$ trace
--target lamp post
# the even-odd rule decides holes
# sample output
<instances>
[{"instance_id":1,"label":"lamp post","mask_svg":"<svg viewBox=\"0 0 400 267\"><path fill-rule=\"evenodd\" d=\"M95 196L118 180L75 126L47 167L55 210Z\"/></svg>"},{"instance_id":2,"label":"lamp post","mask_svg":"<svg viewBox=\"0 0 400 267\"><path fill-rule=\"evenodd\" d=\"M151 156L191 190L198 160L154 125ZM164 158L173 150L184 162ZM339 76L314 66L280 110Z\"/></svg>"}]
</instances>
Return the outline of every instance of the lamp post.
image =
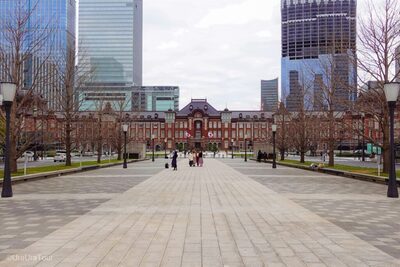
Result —
<instances>
[{"instance_id":1,"label":"lamp post","mask_svg":"<svg viewBox=\"0 0 400 267\"><path fill-rule=\"evenodd\" d=\"M246 133L244 137L245 152L245 157L244 161L247 162L247 139L248 137Z\"/></svg>"},{"instance_id":2,"label":"lamp post","mask_svg":"<svg viewBox=\"0 0 400 267\"><path fill-rule=\"evenodd\" d=\"M384 85L384 90L389 109L390 125L390 166L388 186L387 197L392 198L399 198L396 178L395 163L395 158L394 135L394 111L398 97L400 88L400 83L388 83Z\"/></svg>"},{"instance_id":3,"label":"lamp post","mask_svg":"<svg viewBox=\"0 0 400 267\"><path fill-rule=\"evenodd\" d=\"M127 148L126 150L127 144L127 136L128 126L129 128L128 124L123 124L122 127L124 134L124 158L123 167L124 169L127 168Z\"/></svg>"},{"instance_id":4,"label":"lamp post","mask_svg":"<svg viewBox=\"0 0 400 267\"><path fill-rule=\"evenodd\" d=\"M37 136L36 132L37 120L37 106L35 105L33 109L33 113L34 127L34 157L33 155L34 161L36 161L38 157L37 156Z\"/></svg>"},{"instance_id":5,"label":"lamp post","mask_svg":"<svg viewBox=\"0 0 400 267\"><path fill-rule=\"evenodd\" d=\"M234 159L234 139L231 140L232 148L232 159Z\"/></svg>"},{"instance_id":6,"label":"lamp post","mask_svg":"<svg viewBox=\"0 0 400 267\"><path fill-rule=\"evenodd\" d=\"M155 160L155 135L153 134L151 135L152 141L152 162L156 161Z\"/></svg>"},{"instance_id":7,"label":"lamp post","mask_svg":"<svg viewBox=\"0 0 400 267\"><path fill-rule=\"evenodd\" d=\"M277 126L276 124L272 124L273 141L273 161L272 168L275 169L276 169L276 139L275 141L276 137Z\"/></svg>"},{"instance_id":8,"label":"lamp post","mask_svg":"<svg viewBox=\"0 0 400 267\"><path fill-rule=\"evenodd\" d=\"M167 141L168 141L166 137L164 141L165 155L165 159L168 159L167 152Z\"/></svg>"},{"instance_id":9,"label":"lamp post","mask_svg":"<svg viewBox=\"0 0 400 267\"><path fill-rule=\"evenodd\" d=\"M5 109L6 115L6 122L5 145L5 155L4 174L4 178L3 183L2 192L1 196L4 198L13 196L11 180L10 159L10 121L11 109L15 98L16 90L16 84L12 83L1 83L1 92L3 100L3 104Z\"/></svg>"},{"instance_id":10,"label":"lamp post","mask_svg":"<svg viewBox=\"0 0 400 267\"><path fill-rule=\"evenodd\" d=\"M361 114L362 118L362 161L365 162L365 153L364 149L365 145L365 135L364 137L365 129L365 113L362 112Z\"/></svg>"}]
</instances>

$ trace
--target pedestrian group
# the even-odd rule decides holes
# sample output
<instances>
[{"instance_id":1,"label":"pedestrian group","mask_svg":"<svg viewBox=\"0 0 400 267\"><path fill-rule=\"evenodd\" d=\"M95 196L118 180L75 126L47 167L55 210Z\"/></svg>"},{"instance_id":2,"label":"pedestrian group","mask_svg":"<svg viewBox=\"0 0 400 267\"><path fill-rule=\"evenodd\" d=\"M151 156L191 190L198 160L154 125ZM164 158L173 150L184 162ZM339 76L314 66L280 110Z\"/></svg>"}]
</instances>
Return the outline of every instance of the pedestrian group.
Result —
<instances>
[{"instance_id":1,"label":"pedestrian group","mask_svg":"<svg viewBox=\"0 0 400 267\"><path fill-rule=\"evenodd\" d=\"M203 157L203 152L201 151L192 150L194 151L189 151L188 156L189 162L189 166L191 167L195 167L195 166L199 167L203 167L204 162ZM174 151L172 158L172 162L171 165L174 171L178 170L177 169L177 161L178 155L177 151Z\"/></svg>"}]
</instances>

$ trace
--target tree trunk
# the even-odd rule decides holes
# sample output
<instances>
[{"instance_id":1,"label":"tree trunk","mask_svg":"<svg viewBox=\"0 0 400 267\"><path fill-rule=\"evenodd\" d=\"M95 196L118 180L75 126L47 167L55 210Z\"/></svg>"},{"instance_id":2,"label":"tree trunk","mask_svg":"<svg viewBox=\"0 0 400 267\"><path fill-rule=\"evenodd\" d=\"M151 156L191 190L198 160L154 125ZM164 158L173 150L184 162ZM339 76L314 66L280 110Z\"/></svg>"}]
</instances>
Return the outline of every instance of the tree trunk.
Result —
<instances>
[{"instance_id":1,"label":"tree trunk","mask_svg":"<svg viewBox=\"0 0 400 267\"><path fill-rule=\"evenodd\" d=\"M102 151L102 144L100 140L97 145L97 163L101 163Z\"/></svg>"},{"instance_id":2,"label":"tree trunk","mask_svg":"<svg viewBox=\"0 0 400 267\"><path fill-rule=\"evenodd\" d=\"M69 120L70 119L67 119L66 124L66 135L65 139L66 149L66 161L65 165L67 166L71 166L72 165L71 154L71 124Z\"/></svg>"},{"instance_id":3,"label":"tree trunk","mask_svg":"<svg viewBox=\"0 0 400 267\"><path fill-rule=\"evenodd\" d=\"M300 152L300 163L305 163L305 152Z\"/></svg>"},{"instance_id":4,"label":"tree trunk","mask_svg":"<svg viewBox=\"0 0 400 267\"><path fill-rule=\"evenodd\" d=\"M330 147L328 155L329 157L328 167L329 166L333 167L334 165L334 156L335 156L334 152L334 148L332 147Z\"/></svg>"},{"instance_id":5,"label":"tree trunk","mask_svg":"<svg viewBox=\"0 0 400 267\"><path fill-rule=\"evenodd\" d=\"M280 149L280 160L283 161L285 160L285 149Z\"/></svg>"}]
</instances>

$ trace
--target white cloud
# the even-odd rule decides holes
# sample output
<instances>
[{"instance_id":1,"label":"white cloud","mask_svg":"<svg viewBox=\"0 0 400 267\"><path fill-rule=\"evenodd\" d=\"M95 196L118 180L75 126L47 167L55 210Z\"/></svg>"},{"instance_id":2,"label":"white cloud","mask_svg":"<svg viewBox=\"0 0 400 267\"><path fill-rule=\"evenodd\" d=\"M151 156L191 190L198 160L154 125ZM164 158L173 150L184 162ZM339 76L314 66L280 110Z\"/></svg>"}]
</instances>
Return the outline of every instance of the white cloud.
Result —
<instances>
[{"instance_id":1,"label":"white cloud","mask_svg":"<svg viewBox=\"0 0 400 267\"><path fill-rule=\"evenodd\" d=\"M162 50L174 49L179 47L181 45L177 42L175 41L167 41L169 42L164 42L160 44L157 48L157 49Z\"/></svg>"},{"instance_id":2,"label":"white cloud","mask_svg":"<svg viewBox=\"0 0 400 267\"><path fill-rule=\"evenodd\" d=\"M272 1L249 0L245 0L238 3L231 4L224 7L210 10L207 14L197 25L199 27L210 27L216 25L234 25L245 24L257 21L268 21L272 17L273 7L277 5Z\"/></svg>"},{"instance_id":3,"label":"white cloud","mask_svg":"<svg viewBox=\"0 0 400 267\"><path fill-rule=\"evenodd\" d=\"M163 1L157 0L145 0L144 5L144 84L149 85L178 85L181 89L180 106L186 105L191 98L199 98L206 97L212 105L219 109L224 109L226 105L231 109L260 109L260 80L276 78L280 75L280 0L204 0L200 1L174 0Z\"/></svg>"}]
</instances>

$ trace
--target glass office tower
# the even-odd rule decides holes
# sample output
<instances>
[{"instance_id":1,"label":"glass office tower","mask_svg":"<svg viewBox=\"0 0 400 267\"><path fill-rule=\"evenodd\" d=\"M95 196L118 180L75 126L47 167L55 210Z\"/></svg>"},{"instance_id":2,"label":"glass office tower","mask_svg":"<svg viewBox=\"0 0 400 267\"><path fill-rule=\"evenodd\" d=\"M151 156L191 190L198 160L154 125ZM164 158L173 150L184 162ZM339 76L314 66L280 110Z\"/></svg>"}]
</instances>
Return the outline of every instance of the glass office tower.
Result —
<instances>
[{"instance_id":1,"label":"glass office tower","mask_svg":"<svg viewBox=\"0 0 400 267\"><path fill-rule=\"evenodd\" d=\"M128 92L135 85L141 86L142 80L142 0L80 0L79 13L79 64L80 68L84 68L83 72L86 73L90 71L92 76L91 81L82 88L82 92L81 99L87 99L89 94L97 96L97 99L107 99L107 101L121 101L120 96L113 99L109 97L118 91L117 94L121 95L124 91L127 98L130 94ZM91 110L93 105L89 102L82 105L82 109Z\"/></svg>"},{"instance_id":2,"label":"glass office tower","mask_svg":"<svg viewBox=\"0 0 400 267\"><path fill-rule=\"evenodd\" d=\"M278 107L278 88L279 80L277 77L276 79L270 80L261 80L261 110L263 111L272 112L276 112Z\"/></svg>"},{"instance_id":3,"label":"glass office tower","mask_svg":"<svg viewBox=\"0 0 400 267\"><path fill-rule=\"evenodd\" d=\"M67 49L75 46L75 23L76 7L75 0L2 0L0 3L0 31L1 35L0 40L0 44L7 48L7 35L10 36L5 25L8 23L16 23L17 11L26 15L30 13L28 21L25 25L24 49L21 53L29 53L28 59L23 62L23 74L24 88L33 90L47 99L49 108L58 111L57 99L59 99L59 90L62 90L62 82L58 81L56 76L54 76L54 69L63 69L62 62L66 62L65 57ZM5 63L2 67L6 67Z\"/></svg>"},{"instance_id":4,"label":"glass office tower","mask_svg":"<svg viewBox=\"0 0 400 267\"><path fill-rule=\"evenodd\" d=\"M167 111L171 109L175 111L179 111L179 102L180 90L178 86L145 86L137 87L133 87L132 99L132 111L138 112L147 111Z\"/></svg>"},{"instance_id":5,"label":"glass office tower","mask_svg":"<svg viewBox=\"0 0 400 267\"><path fill-rule=\"evenodd\" d=\"M356 0L306 0L302 1L292 0L281 0L282 28L282 78L281 83L283 100L289 110L297 110L301 104L305 104L307 109L323 109L325 104L321 99L324 92L323 87L333 86L338 99L342 99L341 103L354 100L356 94L352 91L356 83L356 68L355 64L356 50ZM334 85L331 78L334 76L342 81ZM345 109L345 105L337 104L337 110ZM333 73L333 76L327 77Z\"/></svg>"}]
</instances>

